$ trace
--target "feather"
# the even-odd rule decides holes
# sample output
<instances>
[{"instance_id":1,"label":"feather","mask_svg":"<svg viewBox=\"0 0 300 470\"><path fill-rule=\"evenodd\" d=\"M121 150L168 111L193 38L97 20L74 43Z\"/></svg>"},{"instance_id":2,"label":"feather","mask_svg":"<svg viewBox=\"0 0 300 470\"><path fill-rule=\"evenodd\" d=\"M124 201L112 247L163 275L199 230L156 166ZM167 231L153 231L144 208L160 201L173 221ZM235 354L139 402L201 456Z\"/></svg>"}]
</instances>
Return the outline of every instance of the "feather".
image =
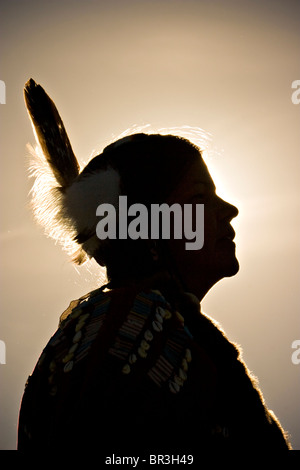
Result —
<instances>
[{"instance_id":1,"label":"feather","mask_svg":"<svg viewBox=\"0 0 300 470\"><path fill-rule=\"evenodd\" d=\"M76 233L70 226L69 221L65 220L61 215L63 203L63 191L57 186L57 182L50 168L45 159L40 146L36 145L34 149L29 143L27 147L30 157L29 176L35 180L30 192L31 199L30 206L33 212L35 220L44 228L45 234L61 244L64 249L72 256L78 249L78 245L74 240Z\"/></svg>"},{"instance_id":2,"label":"feather","mask_svg":"<svg viewBox=\"0 0 300 470\"><path fill-rule=\"evenodd\" d=\"M37 142L39 143L43 153L57 181L62 188L70 186L79 173L79 166L73 151L62 120L53 101L49 97L41 86L37 84L32 78L25 84L24 93L25 101L35 134Z\"/></svg>"}]
</instances>

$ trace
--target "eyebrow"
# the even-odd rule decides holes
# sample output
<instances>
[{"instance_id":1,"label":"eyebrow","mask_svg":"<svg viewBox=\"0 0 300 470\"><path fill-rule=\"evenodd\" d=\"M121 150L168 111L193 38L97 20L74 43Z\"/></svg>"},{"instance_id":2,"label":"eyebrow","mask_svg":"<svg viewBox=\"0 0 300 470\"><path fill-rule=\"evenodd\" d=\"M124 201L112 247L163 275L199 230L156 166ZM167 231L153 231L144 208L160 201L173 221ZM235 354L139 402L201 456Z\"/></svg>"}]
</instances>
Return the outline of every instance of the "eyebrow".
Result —
<instances>
[{"instance_id":1,"label":"eyebrow","mask_svg":"<svg viewBox=\"0 0 300 470\"><path fill-rule=\"evenodd\" d=\"M211 181L203 181L197 180L199 181L194 181L194 183L190 186L193 187L194 187L200 184L204 185L215 191L216 191L216 187L214 183Z\"/></svg>"}]
</instances>

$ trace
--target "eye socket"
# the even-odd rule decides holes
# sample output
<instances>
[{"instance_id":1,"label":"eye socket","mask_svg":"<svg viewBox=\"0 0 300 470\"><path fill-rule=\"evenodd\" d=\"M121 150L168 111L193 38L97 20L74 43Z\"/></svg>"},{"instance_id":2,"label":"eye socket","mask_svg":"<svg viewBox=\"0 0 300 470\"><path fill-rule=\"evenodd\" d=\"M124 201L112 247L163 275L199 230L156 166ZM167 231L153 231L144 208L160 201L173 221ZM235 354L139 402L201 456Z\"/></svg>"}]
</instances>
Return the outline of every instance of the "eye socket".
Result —
<instances>
[{"instance_id":1,"label":"eye socket","mask_svg":"<svg viewBox=\"0 0 300 470\"><path fill-rule=\"evenodd\" d=\"M190 201L192 202L196 200L202 200L204 199L206 195L204 191L203 193L201 193L197 194L192 197L191 197Z\"/></svg>"}]
</instances>

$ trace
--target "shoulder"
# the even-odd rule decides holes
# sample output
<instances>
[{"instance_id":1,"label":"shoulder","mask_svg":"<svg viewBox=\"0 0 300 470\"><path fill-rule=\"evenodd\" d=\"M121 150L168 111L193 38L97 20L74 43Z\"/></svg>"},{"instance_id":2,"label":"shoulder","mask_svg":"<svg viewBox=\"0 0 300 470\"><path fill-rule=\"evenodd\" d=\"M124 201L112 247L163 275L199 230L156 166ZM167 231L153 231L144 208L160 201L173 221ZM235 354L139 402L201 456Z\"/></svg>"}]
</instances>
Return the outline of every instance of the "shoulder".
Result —
<instances>
[{"instance_id":1,"label":"shoulder","mask_svg":"<svg viewBox=\"0 0 300 470\"><path fill-rule=\"evenodd\" d=\"M146 377L158 387L167 386L172 392L178 392L186 377L189 362L191 358L191 334L184 324L183 318L158 290L115 289L105 292L98 290L70 303L68 309L61 315L59 327L48 343L38 361L35 372L44 376L51 395L56 395L67 376L80 379L80 375L93 375L93 370L100 370L104 363L109 363L111 372L121 376Z\"/></svg>"}]
</instances>

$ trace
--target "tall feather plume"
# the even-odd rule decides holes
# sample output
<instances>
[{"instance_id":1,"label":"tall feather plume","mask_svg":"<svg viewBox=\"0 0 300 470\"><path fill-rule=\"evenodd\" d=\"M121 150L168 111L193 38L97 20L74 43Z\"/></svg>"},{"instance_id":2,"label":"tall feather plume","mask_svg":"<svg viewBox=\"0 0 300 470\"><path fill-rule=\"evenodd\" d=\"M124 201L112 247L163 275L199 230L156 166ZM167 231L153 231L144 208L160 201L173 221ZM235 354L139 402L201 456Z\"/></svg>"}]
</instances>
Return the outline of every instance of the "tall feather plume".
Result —
<instances>
[{"instance_id":1,"label":"tall feather plume","mask_svg":"<svg viewBox=\"0 0 300 470\"><path fill-rule=\"evenodd\" d=\"M73 151L63 123L55 105L41 86L36 84L31 78L25 85L24 92L25 101L37 143L35 147L28 145L28 149L31 156L29 170L29 176L35 179L31 191L31 205L36 221L43 226L47 235L60 243L79 265L86 260L86 255L75 240L77 234L72 220L64 216L64 195L67 190L77 178L80 172L80 168Z\"/></svg>"},{"instance_id":2,"label":"tall feather plume","mask_svg":"<svg viewBox=\"0 0 300 470\"><path fill-rule=\"evenodd\" d=\"M79 166L73 151L62 120L54 103L46 93L42 87L36 83L33 79L29 79L24 88L24 94L26 106L32 123L36 138L47 161L57 181L62 188L70 186L79 173Z\"/></svg>"},{"instance_id":3,"label":"tall feather plume","mask_svg":"<svg viewBox=\"0 0 300 470\"><path fill-rule=\"evenodd\" d=\"M29 175L35 179L31 191L31 205L36 221L43 226L47 235L57 241L71 256L74 263L83 265L97 250L100 242L96 234L96 225L98 221L96 215L96 207L102 202L107 202L117 205L119 192L120 178L118 172L110 167L81 176L80 167L74 154L63 123L55 105L41 86L30 79L25 85L24 92L26 106L31 120L37 143L37 147L28 146L31 157L29 171ZM85 238L81 242L78 237L84 234Z\"/></svg>"}]
</instances>

